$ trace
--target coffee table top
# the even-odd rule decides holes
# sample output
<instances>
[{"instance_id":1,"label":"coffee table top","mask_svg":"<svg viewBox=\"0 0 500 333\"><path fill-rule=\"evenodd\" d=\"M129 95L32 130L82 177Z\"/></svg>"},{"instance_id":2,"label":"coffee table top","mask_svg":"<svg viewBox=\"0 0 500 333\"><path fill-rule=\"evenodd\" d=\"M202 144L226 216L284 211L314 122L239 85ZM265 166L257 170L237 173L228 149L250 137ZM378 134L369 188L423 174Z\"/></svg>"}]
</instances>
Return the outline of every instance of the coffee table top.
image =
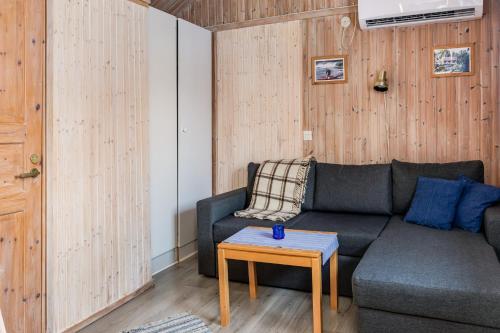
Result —
<instances>
[{"instance_id":1,"label":"coffee table top","mask_svg":"<svg viewBox=\"0 0 500 333\"><path fill-rule=\"evenodd\" d=\"M238 247L247 250L250 246L253 251L268 253L275 253L286 252L286 254L294 254L300 256L317 257L322 256L322 261L323 265L327 262L332 255L339 247L337 233L329 232L285 229L285 238L281 240L275 240L272 236L272 228L250 227L246 227L222 242L218 248L227 248L238 249Z\"/></svg>"}]
</instances>

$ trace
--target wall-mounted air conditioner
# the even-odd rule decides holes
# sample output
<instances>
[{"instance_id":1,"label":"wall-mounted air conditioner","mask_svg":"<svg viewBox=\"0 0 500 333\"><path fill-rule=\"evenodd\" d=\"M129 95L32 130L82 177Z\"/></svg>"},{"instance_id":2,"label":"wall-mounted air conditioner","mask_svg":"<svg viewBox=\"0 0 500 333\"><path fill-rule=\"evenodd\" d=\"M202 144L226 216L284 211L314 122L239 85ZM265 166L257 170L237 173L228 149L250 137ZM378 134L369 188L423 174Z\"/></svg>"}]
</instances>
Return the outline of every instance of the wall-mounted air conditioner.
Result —
<instances>
[{"instance_id":1,"label":"wall-mounted air conditioner","mask_svg":"<svg viewBox=\"0 0 500 333\"><path fill-rule=\"evenodd\" d=\"M397 26L424 24L451 21L456 21L476 19L481 18L483 14L483 0L384 0L358 0L359 21L361 29L370 29Z\"/></svg>"}]
</instances>

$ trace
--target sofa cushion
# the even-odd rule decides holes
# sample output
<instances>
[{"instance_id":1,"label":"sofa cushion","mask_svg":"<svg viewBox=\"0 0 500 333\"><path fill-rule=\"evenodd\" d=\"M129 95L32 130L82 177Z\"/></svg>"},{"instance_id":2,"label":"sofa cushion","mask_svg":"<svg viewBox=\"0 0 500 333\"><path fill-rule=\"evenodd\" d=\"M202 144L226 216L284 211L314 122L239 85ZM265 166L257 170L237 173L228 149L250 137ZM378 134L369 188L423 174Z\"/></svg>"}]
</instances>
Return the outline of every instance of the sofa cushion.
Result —
<instances>
[{"instance_id":1,"label":"sofa cushion","mask_svg":"<svg viewBox=\"0 0 500 333\"><path fill-rule=\"evenodd\" d=\"M339 241L339 254L345 256L361 257L369 246L379 235L389 220L389 216L379 215L349 214L345 213L316 212L309 212L301 214L301 218L296 221L290 228L294 229L337 232Z\"/></svg>"},{"instance_id":2,"label":"sofa cushion","mask_svg":"<svg viewBox=\"0 0 500 333\"><path fill-rule=\"evenodd\" d=\"M213 226L213 236L214 242L218 243L223 241L229 237L236 233L240 230L248 226L271 227L278 222L267 220L254 219L237 217L230 215L216 222ZM303 214L301 214L284 223L285 228L288 228L292 226L301 218Z\"/></svg>"},{"instance_id":3,"label":"sofa cushion","mask_svg":"<svg viewBox=\"0 0 500 333\"><path fill-rule=\"evenodd\" d=\"M416 191L409 210L404 219L407 223L408 222L444 230L450 230L452 227L457 206L463 192L465 182L460 180L448 180L435 178L419 177L417 183Z\"/></svg>"},{"instance_id":4,"label":"sofa cushion","mask_svg":"<svg viewBox=\"0 0 500 333\"><path fill-rule=\"evenodd\" d=\"M500 265L493 249L486 241L483 234L476 234L457 229L446 231L428 228L403 222L400 217L394 216L381 235L368 249L353 275L353 289L355 301L361 307L385 311L492 327L500 328Z\"/></svg>"},{"instance_id":5,"label":"sofa cushion","mask_svg":"<svg viewBox=\"0 0 500 333\"><path fill-rule=\"evenodd\" d=\"M316 167L317 163L315 160L311 160L310 168L307 180L307 186L304 195L304 201L302 205L302 211L308 211L313 209L314 189L315 183L315 179ZM248 164L247 193L247 202L246 206L248 207L250 203L256 174L260 164L252 162Z\"/></svg>"},{"instance_id":6,"label":"sofa cushion","mask_svg":"<svg viewBox=\"0 0 500 333\"><path fill-rule=\"evenodd\" d=\"M371 214L386 214L390 215L392 210L392 192L391 169L391 165L342 165L318 163L316 167L316 180L314 200L314 210L322 211L343 212Z\"/></svg>"},{"instance_id":7,"label":"sofa cushion","mask_svg":"<svg viewBox=\"0 0 500 333\"><path fill-rule=\"evenodd\" d=\"M482 161L472 161L448 163L441 164L435 163L409 163L392 160L393 204L392 206L394 214L405 214L409 207L415 191L417 180L419 176L456 180L462 175L479 182L484 182L484 167Z\"/></svg>"},{"instance_id":8,"label":"sofa cushion","mask_svg":"<svg viewBox=\"0 0 500 333\"><path fill-rule=\"evenodd\" d=\"M462 196L458 205L455 217L454 226L472 232L479 232L483 223L484 213L487 208L500 201L500 188L476 182L468 178L462 176L461 179L465 183L465 187Z\"/></svg>"},{"instance_id":9,"label":"sofa cushion","mask_svg":"<svg viewBox=\"0 0 500 333\"><path fill-rule=\"evenodd\" d=\"M377 215L347 214L340 213L318 212L307 212L301 214L285 223L285 238L287 228L299 230L333 231L338 233L339 243L339 255L357 257L361 257L369 246L379 235L389 220L389 216ZM264 220L240 218L233 216L228 216L213 224L214 241L217 243L223 241L245 227L250 226L272 227L276 222Z\"/></svg>"}]
</instances>

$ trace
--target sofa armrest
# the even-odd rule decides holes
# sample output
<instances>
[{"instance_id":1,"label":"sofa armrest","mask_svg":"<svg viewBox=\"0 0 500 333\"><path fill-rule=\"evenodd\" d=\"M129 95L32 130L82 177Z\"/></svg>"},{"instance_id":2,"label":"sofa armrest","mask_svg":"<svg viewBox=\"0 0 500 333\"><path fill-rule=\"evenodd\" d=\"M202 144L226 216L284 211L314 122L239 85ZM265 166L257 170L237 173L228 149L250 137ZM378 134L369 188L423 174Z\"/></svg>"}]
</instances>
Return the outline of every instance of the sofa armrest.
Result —
<instances>
[{"instance_id":1,"label":"sofa armrest","mask_svg":"<svg viewBox=\"0 0 500 333\"><path fill-rule=\"evenodd\" d=\"M496 250L499 255L500 253L500 203L488 208L485 212L484 221L484 226L485 234L486 238L490 245L492 245Z\"/></svg>"},{"instance_id":2,"label":"sofa armrest","mask_svg":"<svg viewBox=\"0 0 500 333\"><path fill-rule=\"evenodd\" d=\"M216 276L216 257L214 240L213 235L213 225L221 219L237 211L245 208L246 198L246 188L241 188L236 190L218 195L202 200L197 203L198 246L198 263L199 273L209 276Z\"/></svg>"}]
</instances>

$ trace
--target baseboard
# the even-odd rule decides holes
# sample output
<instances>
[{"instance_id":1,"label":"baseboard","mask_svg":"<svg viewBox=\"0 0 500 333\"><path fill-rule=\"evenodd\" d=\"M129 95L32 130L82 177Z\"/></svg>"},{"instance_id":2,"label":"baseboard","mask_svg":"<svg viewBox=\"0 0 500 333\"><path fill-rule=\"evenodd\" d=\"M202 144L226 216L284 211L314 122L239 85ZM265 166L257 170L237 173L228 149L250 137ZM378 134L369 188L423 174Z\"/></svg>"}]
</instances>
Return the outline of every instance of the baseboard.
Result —
<instances>
[{"instance_id":1,"label":"baseboard","mask_svg":"<svg viewBox=\"0 0 500 333\"><path fill-rule=\"evenodd\" d=\"M176 264L177 262L177 249L175 248L173 249L168 251L153 258L152 259L152 269L153 275L155 275L168 268Z\"/></svg>"},{"instance_id":2,"label":"baseboard","mask_svg":"<svg viewBox=\"0 0 500 333\"><path fill-rule=\"evenodd\" d=\"M151 279L151 281L144 285L144 286L129 294L117 301L109 305L86 319L67 329L62 332L66 333L73 333L78 331L89 325L108 314L117 308L123 305L153 287L154 287L154 283Z\"/></svg>"},{"instance_id":3,"label":"baseboard","mask_svg":"<svg viewBox=\"0 0 500 333\"><path fill-rule=\"evenodd\" d=\"M186 244L179 248L179 260L180 262L185 260L191 257L197 253L198 248L198 244L197 240L195 240L191 242L187 244Z\"/></svg>"},{"instance_id":4,"label":"baseboard","mask_svg":"<svg viewBox=\"0 0 500 333\"><path fill-rule=\"evenodd\" d=\"M197 246L197 240L196 240L185 245L178 249L173 249L166 252L157 256L152 259L152 268L153 276L158 274L180 262L184 261L190 258L198 253ZM177 251L180 254L177 256ZM177 262L178 257L179 259Z\"/></svg>"},{"instance_id":5,"label":"baseboard","mask_svg":"<svg viewBox=\"0 0 500 333\"><path fill-rule=\"evenodd\" d=\"M183 262L198 254L198 251L197 250L187 255L181 259L180 260L179 262Z\"/></svg>"}]
</instances>

